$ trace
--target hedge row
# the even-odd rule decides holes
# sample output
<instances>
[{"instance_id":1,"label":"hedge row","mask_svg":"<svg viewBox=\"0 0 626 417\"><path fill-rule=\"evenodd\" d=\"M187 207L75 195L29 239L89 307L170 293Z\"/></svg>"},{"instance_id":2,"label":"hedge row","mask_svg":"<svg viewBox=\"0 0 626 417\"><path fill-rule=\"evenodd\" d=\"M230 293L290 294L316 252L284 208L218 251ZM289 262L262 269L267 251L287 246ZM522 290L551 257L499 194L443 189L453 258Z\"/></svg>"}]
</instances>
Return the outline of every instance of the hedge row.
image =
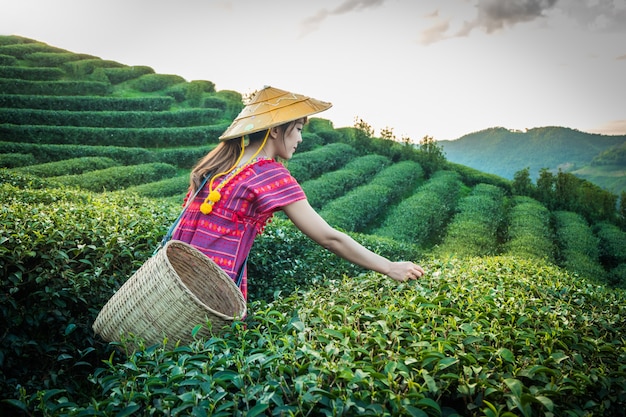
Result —
<instances>
[{"instance_id":1,"label":"hedge row","mask_svg":"<svg viewBox=\"0 0 626 417\"><path fill-rule=\"evenodd\" d=\"M362 268L347 261L320 246L302 233L288 220L277 218L257 238L251 252L248 267L249 302L260 300L268 302L273 301L277 296L284 297L298 289L303 290L323 283L340 280L344 275L355 277L365 272ZM348 233L359 243L376 253L394 260L415 260L419 255L416 247L406 243L383 238L355 233Z\"/></svg>"},{"instance_id":2,"label":"hedge row","mask_svg":"<svg viewBox=\"0 0 626 417\"><path fill-rule=\"evenodd\" d=\"M411 161L405 161L396 163L381 171L368 183L354 189L346 194L327 203L319 214L331 225L353 232L364 232L373 227L387 213L390 206L394 204L408 192L412 191L423 178L423 171L418 163Z\"/></svg>"},{"instance_id":3,"label":"hedge row","mask_svg":"<svg viewBox=\"0 0 626 417\"><path fill-rule=\"evenodd\" d=\"M0 168L13 168L26 166L36 164L37 162L32 154L24 153L0 153Z\"/></svg>"},{"instance_id":4,"label":"hedge row","mask_svg":"<svg viewBox=\"0 0 626 417\"><path fill-rule=\"evenodd\" d=\"M348 145L341 143L334 143L308 152L296 153L289 162L288 167L292 175L301 183L318 177L323 173L335 170L344 165L358 154L355 149Z\"/></svg>"},{"instance_id":5,"label":"hedge row","mask_svg":"<svg viewBox=\"0 0 626 417\"><path fill-rule=\"evenodd\" d=\"M35 143L39 145L48 144L63 144L68 145L79 144L93 146L118 146L148 148L191 146L205 145L212 142L217 143L219 137L229 124L220 124L208 126L172 128L100 128L61 126L24 125L2 124L0 128L0 136L6 141Z\"/></svg>"},{"instance_id":6,"label":"hedge row","mask_svg":"<svg viewBox=\"0 0 626 417\"><path fill-rule=\"evenodd\" d=\"M0 65L3 66L17 66L18 64L18 60L14 57L10 55L6 55L0 54Z\"/></svg>"},{"instance_id":7,"label":"hedge row","mask_svg":"<svg viewBox=\"0 0 626 417\"><path fill-rule=\"evenodd\" d=\"M376 235L389 237L398 240L409 242L422 247L426 247L439 241L445 233L445 225L456 209L462 184L459 175L452 171L438 171L412 195L401 202L396 206L388 210L386 218L382 226L373 232Z\"/></svg>"},{"instance_id":8,"label":"hedge row","mask_svg":"<svg viewBox=\"0 0 626 417\"><path fill-rule=\"evenodd\" d=\"M316 209L321 209L324 205L354 188L367 182L376 174L391 163L389 159L381 155L366 155L355 159L351 161L342 168L338 170L325 173L315 179L304 182L302 187L312 207Z\"/></svg>"},{"instance_id":9,"label":"hedge row","mask_svg":"<svg viewBox=\"0 0 626 417\"><path fill-rule=\"evenodd\" d=\"M549 210L542 204L538 201L529 197L521 196L517 196L513 198L513 205L510 211L508 225L508 233L507 240L504 246L504 252L509 255L522 257L531 259L536 258L544 259L549 262L554 263L555 259L554 232L551 223L551 215Z\"/></svg>"},{"instance_id":10,"label":"hedge row","mask_svg":"<svg viewBox=\"0 0 626 417\"><path fill-rule=\"evenodd\" d=\"M119 165L120 164L111 158L101 157L78 157L54 162L32 165L15 169L16 171L37 176L46 178L67 175L72 175L81 174L86 172L104 169Z\"/></svg>"},{"instance_id":11,"label":"hedge row","mask_svg":"<svg viewBox=\"0 0 626 417\"><path fill-rule=\"evenodd\" d=\"M28 80L33 81L50 81L62 79L65 73L57 68L26 67L14 66L2 66L0 62L0 78Z\"/></svg>"},{"instance_id":12,"label":"hedge row","mask_svg":"<svg viewBox=\"0 0 626 417\"><path fill-rule=\"evenodd\" d=\"M510 194L512 189L512 182L502 177L484 172L467 166L447 161L445 169L457 172L461 177L463 183L471 187L481 183L494 185L501 188L506 191L507 194Z\"/></svg>"},{"instance_id":13,"label":"hedge row","mask_svg":"<svg viewBox=\"0 0 626 417\"><path fill-rule=\"evenodd\" d=\"M159 198L178 196L182 197L181 198L180 202L182 206L183 199L186 194L190 184L189 174L185 174L153 182L137 185L126 188L124 192L134 193L142 197Z\"/></svg>"},{"instance_id":14,"label":"hedge row","mask_svg":"<svg viewBox=\"0 0 626 417\"><path fill-rule=\"evenodd\" d=\"M3 45L0 46L0 54L13 56L19 59L25 59L27 55L38 52L54 52L59 53L68 52L68 51L42 43L38 42L30 42L26 43L19 43Z\"/></svg>"},{"instance_id":15,"label":"hedge row","mask_svg":"<svg viewBox=\"0 0 626 417\"><path fill-rule=\"evenodd\" d=\"M69 52L36 52L28 54L24 58L32 65L38 67L60 67L67 62L90 59L95 59L98 57L86 54L80 54Z\"/></svg>"},{"instance_id":16,"label":"hedge row","mask_svg":"<svg viewBox=\"0 0 626 417\"><path fill-rule=\"evenodd\" d=\"M69 96L39 96L15 94L0 94L0 108L12 108L49 110L84 111L165 111L169 110L175 101L172 97L165 96L151 97L137 97L131 98L109 97Z\"/></svg>"},{"instance_id":17,"label":"hedge row","mask_svg":"<svg viewBox=\"0 0 626 417\"><path fill-rule=\"evenodd\" d=\"M148 183L175 176L178 172L175 166L164 163L149 163L140 165L126 166L118 166L100 170L87 172L82 174L55 177L54 181L67 186L78 187L82 189L98 192L111 191L123 189L131 186Z\"/></svg>"},{"instance_id":18,"label":"hedge row","mask_svg":"<svg viewBox=\"0 0 626 417\"><path fill-rule=\"evenodd\" d=\"M4 78L0 78L0 91L5 94L36 95L52 95L61 96L65 95L74 96L102 96L110 94L112 86L108 83L93 81L34 81Z\"/></svg>"},{"instance_id":19,"label":"hedge row","mask_svg":"<svg viewBox=\"0 0 626 417\"><path fill-rule=\"evenodd\" d=\"M94 346L103 352L109 349L100 341L95 340L91 326L98 310L107 300L153 251L180 209L161 205L155 209L154 201L127 194L95 194L73 189L34 189L25 176L12 174L0 180L0 198L3 202L0 253L0 320L3 340L0 344L0 399L17 396L20 387L29 391L57 387L70 392L83 392L88 375L100 362L101 358L94 353ZM0 404L0 415L17 415L14 411L4 414L5 404Z\"/></svg>"},{"instance_id":20,"label":"hedge row","mask_svg":"<svg viewBox=\"0 0 626 417\"><path fill-rule=\"evenodd\" d=\"M178 75L168 74L146 74L132 81L131 86L141 92L153 92L160 91L178 84L187 82L184 78Z\"/></svg>"},{"instance_id":21,"label":"hedge row","mask_svg":"<svg viewBox=\"0 0 626 417\"><path fill-rule=\"evenodd\" d=\"M569 270L577 273L588 278L602 281L605 277L605 272L599 261L599 240L593 233L591 228L583 216L575 212L563 211L555 211L553 215L555 223L556 241L559 251L557 262L562 266Z\"/></svg>"},{"instance_id":22,"label":"hedge row","mask_svg":"<svg viewBox=\"0 0 626 417\"><path fill-rule=\"evenodd\" d=\"M165 111L161 112L147 111L78 111L22 109L0 108L0 123L6 123L20 125L44 125L59 126L92 127L139 128L162 127L181 127L211 125L217 122L222 117L222 112L217 109L183 109L175 111Z\"/></svg>"},{"instance_id":23,"label":"hedge row","mask_svg":"<svg viewBox=\"0 0 626 417\"><path fill-rule=\"evenodd\" d=\"M9 142L0 142L0 153L9 154L28 154L32 155L37 163L42 163L60 161L67 159L89 156L107 157L115 160L119 162L123 165L132 165L147 162L156 162L155 156L154 152L143 148L132 148L109 146L67 145L60 145L48 144L39 145L31 143Z\"/></svg>"},{"instance_id":24,"label":"hedge row","mask_svg":"<svg viewBox=\"0 0 626 417\"><path fill-rule=\"evenodd\" d=\"M622 230L616 225L605 222L594 225L594 232L599 240L599 252L600 260L605 269L609 271L609 277L611 285L626 288L626 232Z\"/></svg>"},{"instance_id":25,"label":"hedge row","mask_svg":"<svg viewBox=\"0 0 626 417\"><path fill-rule=\"evenodd\" d=\"M448 227L442 243L435 252L447 255L453 255L462 257L489 256L498 254L502 227L505 220L505 208L504 191L499 187L488 184L479 184L474 187L471 194L461 199L458 206L458 210Z\"/></svg>"}]
</instances>

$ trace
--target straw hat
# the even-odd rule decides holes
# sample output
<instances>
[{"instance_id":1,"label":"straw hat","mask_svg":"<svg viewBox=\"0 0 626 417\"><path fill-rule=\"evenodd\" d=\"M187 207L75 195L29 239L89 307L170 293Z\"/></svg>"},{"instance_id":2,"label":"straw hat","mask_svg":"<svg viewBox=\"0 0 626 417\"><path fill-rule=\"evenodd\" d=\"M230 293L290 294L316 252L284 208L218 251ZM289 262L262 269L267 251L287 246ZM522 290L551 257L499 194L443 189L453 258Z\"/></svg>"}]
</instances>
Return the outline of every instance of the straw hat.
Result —
<instances>
[{"instance_id":1,"label":"straw hat","mask_svg":"<svg viewBox=\"0 0 626 417\"><path fill-rule=\"evenodd\" d=\"M235 119L226 131L220 136L219 140L226 140L241 137L245 135L264 130L327 110L332 104L302 95L293 93L268 86L256 93Z\"/></svg>"}]
</instances>

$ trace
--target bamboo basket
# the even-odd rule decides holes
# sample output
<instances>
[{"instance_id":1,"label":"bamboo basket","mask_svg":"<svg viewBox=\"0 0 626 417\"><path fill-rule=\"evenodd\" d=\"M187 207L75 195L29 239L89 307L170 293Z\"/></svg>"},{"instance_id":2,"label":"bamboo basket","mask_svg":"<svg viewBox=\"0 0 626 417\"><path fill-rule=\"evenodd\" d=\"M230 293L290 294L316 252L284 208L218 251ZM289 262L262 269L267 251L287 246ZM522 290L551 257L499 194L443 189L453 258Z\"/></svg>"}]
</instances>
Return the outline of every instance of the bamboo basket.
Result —
<instances>
[{"instance_id":1,"label":"bamboo basket","mask_svg":"<svg viewBox=\"0 0 626 417\"><path fill-rule=\"evenodd\" d=\"M192 331L196 325L211 322L212 331L217 332L237 318L243 318L246 314L246 303L240 290L229 276L208 257L188 244L177 240L170 240L138 269L122 286L102 308L93 325L94 332L107 341L120 341L123 335L131 334L144 340L146 346L162 343L165 337L171 341L187 344L193 340ZM207 337L211 337L211 331L207 326L203 326L196 335Z\"/></svg>"}]
</instances>

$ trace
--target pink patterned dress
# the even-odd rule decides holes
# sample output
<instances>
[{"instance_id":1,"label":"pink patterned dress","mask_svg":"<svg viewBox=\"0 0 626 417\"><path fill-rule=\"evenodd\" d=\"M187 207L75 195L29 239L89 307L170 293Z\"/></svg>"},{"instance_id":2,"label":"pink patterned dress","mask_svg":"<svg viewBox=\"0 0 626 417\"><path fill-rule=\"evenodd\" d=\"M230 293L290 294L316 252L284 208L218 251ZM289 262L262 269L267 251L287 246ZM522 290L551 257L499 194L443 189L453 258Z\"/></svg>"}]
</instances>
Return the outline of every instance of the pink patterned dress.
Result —
<instances>
[{"instance_id":1,"label":"pink patterned dress","mask_svg":"<svg viewBox=\"0 0 626 417\"><path fill-rule=\"evenodd\" d=\"M251 163L229 180L221 190L222 197L213 207L213 212L206 216L199 210L208 193L208 184L200 191L191 204L185 211L173 234L171 238L188 243L208 256L218 265L235 281L249 253L255 238L260 233L276 211L287 205L306 198L302 188L283 165L271 159L259 158ZM240 286L243 296L247 300L247 269L244 273Z\"/></svg>"}]
</instances>

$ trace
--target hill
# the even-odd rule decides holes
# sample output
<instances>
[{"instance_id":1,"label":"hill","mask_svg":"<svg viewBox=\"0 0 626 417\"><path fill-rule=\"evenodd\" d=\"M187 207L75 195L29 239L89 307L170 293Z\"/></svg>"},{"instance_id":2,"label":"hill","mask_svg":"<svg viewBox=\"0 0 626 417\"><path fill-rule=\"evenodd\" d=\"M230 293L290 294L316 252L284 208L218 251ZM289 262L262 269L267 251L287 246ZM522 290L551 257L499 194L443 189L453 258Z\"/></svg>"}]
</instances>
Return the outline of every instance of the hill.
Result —
<instances>
[{"instance_id":1,"label":"hill","mask_svg":"<svg viewBox=\"0 0 626 417\"><path fill-rule=\"evenodd\" d=\"M498 127L484 130L466 135L456 140L447 140L438 142L443 148L447 158L451 161L510 179L514 176L515 172L528 167L532 178L537 178L539 172L543 167L553 171L562 170L590 180L600 186L617 194L626 190L625 164L623 158L611 157L612 152L620 153L619 148L626 143L626 135L610 136L583 132L563 127L545 127L530 129L525 132ZM589 169L593 165L597 166L600 155L602 160L614 162L612 164L604 163L602 169Z\"/></svg>"}]
</instances>

